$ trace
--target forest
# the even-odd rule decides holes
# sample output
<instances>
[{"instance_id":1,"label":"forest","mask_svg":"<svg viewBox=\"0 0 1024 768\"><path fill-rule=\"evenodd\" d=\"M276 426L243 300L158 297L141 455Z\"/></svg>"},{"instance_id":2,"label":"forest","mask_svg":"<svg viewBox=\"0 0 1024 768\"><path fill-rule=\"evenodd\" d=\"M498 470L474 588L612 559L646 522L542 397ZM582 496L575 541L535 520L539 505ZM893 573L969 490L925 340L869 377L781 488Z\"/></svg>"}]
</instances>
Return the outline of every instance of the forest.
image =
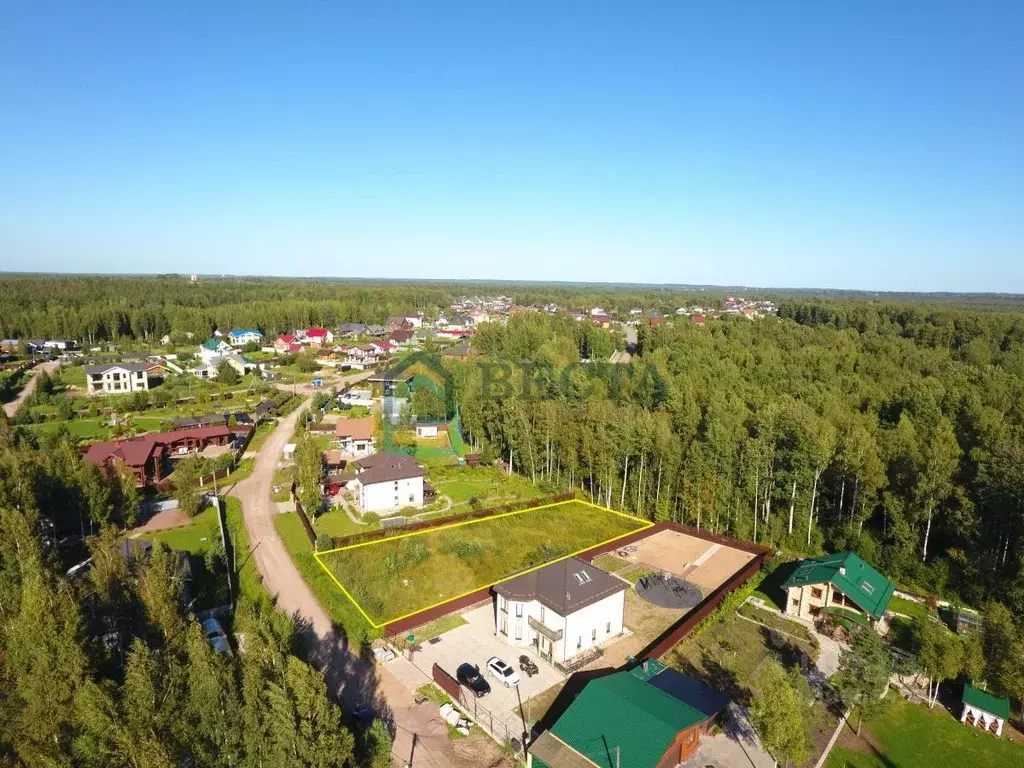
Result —
<instances>
[{"instance_id":1,"label":"forest","mask_svg":"<svg viewBox=\"0 0 1024 768\"><path fill-rule=\"evenodd\" d=\"M851 302L787 301L776 319L754 322L721 319L699 328L688 323L640 328L632 370L609 379L606 366L564 368L578 360L579 338L559 319L537 314L516 315L506 326L485 327L473 342L492 360L505 360L531 381L530 387L485 387L486 365L451 362L466 436L489 458L500 457L537 482L576 486L599 502L655 519L669 518L769 544L790 556L853 548L905 588L976 606L995 595L1020 616L1024 611L1024 318L1018 313Z\"/></svg>"},{"instance_id":2,"label":"forest","mask_svg":"<svg viewBox=\"0 0 1024 768\"><path fill-rule=\"evenodd\" d=\"M235 653L216 654L186 604L182 558L159 543L148 557L125 555L130 542L113 522L135 503L116 480L110 486L63 436L46 436L40 445L19 439L20 430L0 422L0 766L79 766L101 768L147 768L268 766L319 767L390 765L390 737L380 720L358 735L350 731L320 672L303 661L298 633L291 618L278 612L258 582L246 589L228 626L235 635ZM86 540L86 548L56 546L54 510L69 517L86 516L100 532ZM66 574L70 564L91 557L91 566L73 577ZM225 549L214 554L226 571Z\"/></svg>"}]
</instances>

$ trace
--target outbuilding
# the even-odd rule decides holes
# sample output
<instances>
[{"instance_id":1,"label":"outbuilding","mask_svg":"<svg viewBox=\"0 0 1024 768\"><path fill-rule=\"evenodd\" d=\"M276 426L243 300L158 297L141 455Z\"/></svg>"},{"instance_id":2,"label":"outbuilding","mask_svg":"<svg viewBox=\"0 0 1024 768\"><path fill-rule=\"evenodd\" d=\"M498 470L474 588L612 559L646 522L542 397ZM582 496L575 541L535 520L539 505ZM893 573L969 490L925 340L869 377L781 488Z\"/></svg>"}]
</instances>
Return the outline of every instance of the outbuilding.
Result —
<instances>
[{"instance_id":1,"label":"outbuilding","mask_svg":"<svg viewBox=\"0 0 1024 768\"><path fill-rule=\"evenodd\" d=\"M963 708L961 718L961 722L993 733L1000 737L1005 721L1009 719L1010 709L1009 699L997 697L988 692L965 684L962 698Z\"/></svg>"}]
</instances>

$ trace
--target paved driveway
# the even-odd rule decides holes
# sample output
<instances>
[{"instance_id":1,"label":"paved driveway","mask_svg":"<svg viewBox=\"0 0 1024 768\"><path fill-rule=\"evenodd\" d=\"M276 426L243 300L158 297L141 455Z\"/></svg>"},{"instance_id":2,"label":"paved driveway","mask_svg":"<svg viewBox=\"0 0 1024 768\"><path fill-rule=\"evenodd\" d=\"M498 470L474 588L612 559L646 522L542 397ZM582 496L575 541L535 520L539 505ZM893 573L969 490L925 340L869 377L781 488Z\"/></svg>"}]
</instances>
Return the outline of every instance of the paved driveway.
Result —
<instances>
[{"instance_id":1,"label":"paved driveway","mask_svg":"<svg viewBox=\"0 0 1024 768\"><path fill-rule=\"evenodd\" d=\"M478 700L477 704L488 712L478 711L482 719L493 714L495 721L504 723L512 734L518 735L524 728L518 710L520 695L523 702L563 681L565 677L551 665L539 659L527 649L509 646L494 634L493 606L487 605L464 613L467 624L445 633L431 642L422 643L422 650L413 654L412 662L422 675L420 682L430 679L434 662L454 676L459 665L467 662L478 666L487 677L492 687L491 693ZM518 670L518 657L525 653L534 659L540 671L530 679L520 672L521 681L518 690L514 687L507 688L486 671L486 661L493 656L498 656ZM413 676L406 684L411 686L417 676ZM408 676L399 674L404 682ZM394 663L399 664L404 660L400 659Z\"/></svg>"}]
</instances>

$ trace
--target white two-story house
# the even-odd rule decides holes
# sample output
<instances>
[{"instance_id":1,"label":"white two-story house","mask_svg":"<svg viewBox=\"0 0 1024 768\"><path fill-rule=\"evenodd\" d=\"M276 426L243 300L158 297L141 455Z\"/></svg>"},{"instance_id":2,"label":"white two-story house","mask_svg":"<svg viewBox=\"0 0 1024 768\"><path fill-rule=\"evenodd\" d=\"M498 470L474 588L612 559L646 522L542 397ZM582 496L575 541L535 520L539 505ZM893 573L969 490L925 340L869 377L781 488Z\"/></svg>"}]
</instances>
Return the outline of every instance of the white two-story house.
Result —
<instances>
[{"instance_id":1,"label":"white two-story house","mask_svg":"<svg viewBox=\"0 0 1024 768\"><path fill-rule=\"evenodd\" d=\"M88 394L118 394L128 392L144 391L149 389L149 379L148 372L152 365L148 363L113 363L102 365L84 365Z\"/></svg>"},{"instance_id":2,"label":"white two-story house","mask_svg":"<svg viewBox=\"0 0 1024 768\"><path fill-rule=\"evenodd\" d=\"M411 458L388 453L377 453L355 461L352 465L356 473L348 486L355 491L361 512L396 513L403 507L423 507L424 469Z\"/></svg>"},{"instance_id":3,"label":"white two-story house","mask_svg":"<svg viewBox=\"0 0 1024 768\"><path fill-rule=\"evenodd\" d=\"M564 666L581 653L610 641L623 632L624 595L629 586L627 582L577 558L569 558L500 583L494 587L496 604L495 617L497 636L512 646L531 648L535 653L553 663Z\"/></svg>"}]
</instances>

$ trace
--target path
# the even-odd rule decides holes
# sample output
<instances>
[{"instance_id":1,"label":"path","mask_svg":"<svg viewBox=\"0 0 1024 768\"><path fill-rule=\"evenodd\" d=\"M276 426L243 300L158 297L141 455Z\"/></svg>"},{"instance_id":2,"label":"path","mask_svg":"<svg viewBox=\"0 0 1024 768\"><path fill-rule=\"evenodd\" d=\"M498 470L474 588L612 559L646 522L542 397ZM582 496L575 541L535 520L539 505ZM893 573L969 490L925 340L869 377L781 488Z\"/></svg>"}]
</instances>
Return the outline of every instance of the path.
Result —
<instances>
[{"instance_id":1,"label":"path","mask_svg":"<svg viewBox=\"0 0 1024 768\"><path fill-rule=\"evenodd\" d=\"M25 400L29 397L36 387L37 381L37 375L40 370L45 370L48 374L52 375L54 371L60 367L60 363L56 361L42 363L31 369L28 373L28 381L13 401L3 404L5 415L9 418L14 416Z\"/></svg>"},{"instance_id":2,"label":"path","mask_svg":"<svg viewBox=\"0 0 1024 768\"><path fill-rule=\"evenodd\" d=\"M395 732L394 755L407 756L415 751L414 766L471 766L480 764L460 753L448 738L446 726L440 723L436 705L428 703L416 705L407 694L399 695L405 688L385 666L376 666L359 655L359 649L350 647L346 637L338 631L301 576L274 527L273 518L278 512L270 491L277 462L301 412L311 401L311 397L279 422L258 453L252 473L229 492L242 502L244 520L255 563L263 578L263 585L275 599L278 608L293 617L310 647L309 661L322 671L331 694L342 700L349 711L356 706L370 703L378 713L389 713ZM491 740L481 737L491 747Z\"/></svg>"}]
</instances>

